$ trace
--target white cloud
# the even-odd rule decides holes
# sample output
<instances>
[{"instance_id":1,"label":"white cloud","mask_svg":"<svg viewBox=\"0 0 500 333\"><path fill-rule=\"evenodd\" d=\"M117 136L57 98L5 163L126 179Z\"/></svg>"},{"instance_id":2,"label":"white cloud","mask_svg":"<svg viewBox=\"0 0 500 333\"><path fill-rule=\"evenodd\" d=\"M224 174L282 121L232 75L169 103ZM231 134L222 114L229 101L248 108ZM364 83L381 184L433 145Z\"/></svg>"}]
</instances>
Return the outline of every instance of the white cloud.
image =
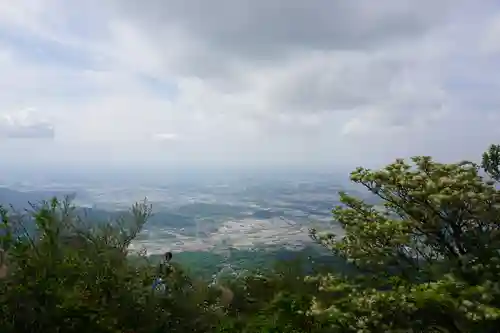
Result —
<instances>
[{"instance_id":1,"label":"white cloud","mask_svg":"<svg viewBox=\"0 0 500 333\"><path fill-rule=\"evenodd\" d=\"M160 141L174 141L178 140L178 136L174 133L158 133L153 136L154 141L155 140Z\"/></svg>"},{"instance_id":2,"label":"white cloud","mask_svg":"<svg viewBox=\"0 0 500 333\"><path fill-rule=\"evenodd\" d=\"M460 158L479 153L488 143L500 141L492 117L499 112L500 77L491 74L499 69L496 43L500 9L493 0L474 5L464 1L423 2L383 0L374 8L367 0L354 3L316 0L306 2L277 0L265 2L247 0L181 3L177 0L140 2L135 0L100 2L93 0L70 5L63 0L20 0L1 3L0 11L0 115L34 105L40 118L51 119L42 126L57 128L57 135L49 146L44 143L44 154L35 143L21 151L33 153L32 161L50 160L54 163L133 164L177 165L306 166L376 163L399 156L425 153L447 158ZM19 143L1 144L0 149L14 160L20 150ZM28 119L16 119L18 126Z\"/></svg>"},{"instance_id":3,"label":"white cloud","mask_svg":"<svg viewBox=\"0 0 500 333\"><path fill-rule=\"evenodd\" d=\"M39 114L37 115L35 109L27 109L12 113L7 113L0 116L0 137L12 139L31 138L54 138L55 133L53 125L45 119L41 118Z\"/></svg>"}]
</instances>

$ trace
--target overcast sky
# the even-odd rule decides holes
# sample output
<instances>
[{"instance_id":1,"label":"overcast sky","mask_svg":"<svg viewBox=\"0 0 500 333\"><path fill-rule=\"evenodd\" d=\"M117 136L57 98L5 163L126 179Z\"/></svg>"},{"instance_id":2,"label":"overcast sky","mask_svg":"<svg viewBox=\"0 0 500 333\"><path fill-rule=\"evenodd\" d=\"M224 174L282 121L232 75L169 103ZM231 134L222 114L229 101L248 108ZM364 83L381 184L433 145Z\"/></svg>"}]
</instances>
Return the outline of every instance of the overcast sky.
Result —
<instances>
[{"instance_id":1,"label":"overcast sky","mask_svg":"<svg viewBox=\"0 0 500 333\"><path fill-rule=\"evenodd\" d=\"M459 159L479 156L489 143L500 142L500 2L492 0L470 1L460 0L253 0L1 0L0 5L0 152L3 165L74 165L156 167L181 166L301 166L306 167L378 164L397 157L424 154L444 159Z\"/></svg>"}]
</instances>

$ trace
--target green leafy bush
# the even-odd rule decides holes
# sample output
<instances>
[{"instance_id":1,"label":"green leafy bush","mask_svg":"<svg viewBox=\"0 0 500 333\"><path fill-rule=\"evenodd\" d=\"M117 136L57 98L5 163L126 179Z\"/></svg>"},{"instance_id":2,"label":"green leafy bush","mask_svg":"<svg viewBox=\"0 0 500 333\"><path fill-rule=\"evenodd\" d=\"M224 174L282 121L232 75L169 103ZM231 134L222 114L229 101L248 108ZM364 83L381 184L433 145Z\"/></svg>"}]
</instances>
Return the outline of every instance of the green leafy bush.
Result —
<instances>
[{"instance_id":1,"label":"green leafy bush","mask_svg":"<svg viewBox=\"0 0 500 333\"><path fill-rule=\"evenodd\" d=\"M8 273L0 282L0 319L2 332L192 332L204 332L210 323L202 302L195 302L194 291L184 288L188 281L179 270L164 278L170 287L169 292L162 295L152 294L151 285L157 270L148 264L146 257L132 262L127 259L127 247L150 215L150 207L145 203L135 205L131 210L132 221L122 221L117 226L105 225L95 229L79 220L72 214L73 208L68 201L60 202L55 200L43 203L30 213L36 225L36 236L14 232L18 227L7 211L2 209L2 246L7 254Z\"/></svg>"}]
</instances>

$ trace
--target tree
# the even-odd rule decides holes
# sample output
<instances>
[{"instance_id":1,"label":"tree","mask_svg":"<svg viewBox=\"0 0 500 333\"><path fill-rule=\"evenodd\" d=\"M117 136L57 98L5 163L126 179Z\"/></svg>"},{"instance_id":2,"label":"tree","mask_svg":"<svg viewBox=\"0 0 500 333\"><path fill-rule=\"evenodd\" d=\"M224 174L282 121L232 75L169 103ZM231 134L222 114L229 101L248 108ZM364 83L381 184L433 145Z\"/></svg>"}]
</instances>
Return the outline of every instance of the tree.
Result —
<instances>
[{"instance_id":1,"label":"tree","mask_svg":"<svg viewBox=\"0 0 500 333\"><path fill-rule=\"evenodd\" d=\"M411 158L411 164L400 159L378 171L359 168L351 173L351 180L363 186L380 199L380 205L369 204L345 193L340 194L342 205L333 210L334 220L341 224L346 232L341 240L331 233L320 233L311 229L312 237L336 253L356 265L364 274L354 282L335 275L318 276L310 279L320 283L320 294L316 297L310 313L321 317L340 332L422 332L432 331L459 332L494 332L500 325L500 192L497 187L500 176L500 146L492 146L483 156L481 165L466 161L452 164L437 163L427 156Z\"/></svg>"}]
</instances>

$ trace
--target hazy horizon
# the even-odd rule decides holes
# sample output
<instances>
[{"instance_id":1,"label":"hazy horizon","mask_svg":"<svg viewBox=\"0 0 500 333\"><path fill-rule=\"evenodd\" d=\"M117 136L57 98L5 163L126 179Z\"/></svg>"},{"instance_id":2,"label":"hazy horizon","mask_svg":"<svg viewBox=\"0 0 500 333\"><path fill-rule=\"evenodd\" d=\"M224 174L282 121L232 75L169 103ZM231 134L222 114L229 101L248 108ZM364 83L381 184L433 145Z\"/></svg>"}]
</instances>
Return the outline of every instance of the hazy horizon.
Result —
<instances>
[{"instance_id":1,"label":"hazy horizon","mask_svg":"<svg viewBox=\"0 0 500 333\"><path fill-rule=\"evenodd\" d=\"M229 184L240 181L249 181L253 179L260 181L270 180L275 181L299 181L321 179L325 181L348 182L351 169L333 169L325 168L313 169L281 167L271 168L190 168L135 168L95 168L91 169L83 168L78 169L58 168L43 169L35 168L17 169L0 167L0 184L35 183L47 185L51 183L70 184L78 184L82 186L86 184L101 184L105 186L116 184L126 186L164 186L178 184L200 184L200 186L207 184Z\"/></svg>"}]
</instances>

